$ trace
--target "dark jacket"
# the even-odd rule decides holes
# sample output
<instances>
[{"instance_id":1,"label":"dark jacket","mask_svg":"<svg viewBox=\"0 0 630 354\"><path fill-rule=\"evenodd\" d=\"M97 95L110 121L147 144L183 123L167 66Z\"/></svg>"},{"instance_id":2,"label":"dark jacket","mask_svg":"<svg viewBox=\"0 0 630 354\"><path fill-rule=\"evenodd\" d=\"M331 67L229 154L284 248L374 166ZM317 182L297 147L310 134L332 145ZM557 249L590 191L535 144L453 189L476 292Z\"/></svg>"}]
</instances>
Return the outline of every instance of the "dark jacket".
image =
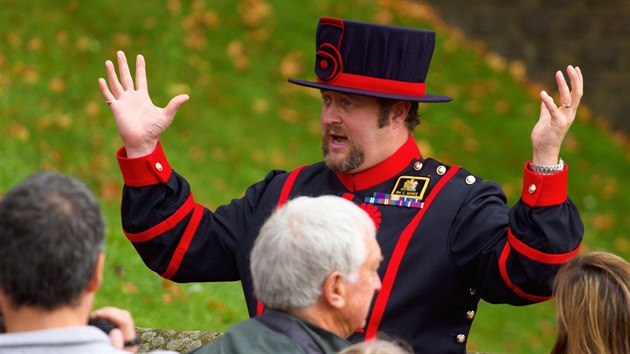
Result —
<instances>
[{"instance_id":1,"label":"dark jacket","mask_svg":"<svg viewBox=\"0 0 630 354\"><path fill-rule=\"evenodd\" d=\"M461 168L422 157L411 135L409 140L391 157L374 167L352 175L332 172L321 162L292 172L273 171L263 180L249 187L243 197L211 211L195 203L188 182L172 170L159 145L151 155L134 159L125 158L123 148L118 152L118 158L125 183L122 206L122 219L124 231L148 266L162 276L177 282L222 281L241 280L250 315L256 315L257 305L252 288L248 257L260 227L278 204L296 196L338 195L353 201L367 210L379 226L377 238L385 258L379 271L384 283L372 306L365 330L352 336L350 341L357 341L381 331L410 342L416 352L465 353L465 344L480 298L489 302L522 305L546 300L551 296L552 282L558 267L577 253L583 234L583 226L576 207L567 196L568 165L563 172L551 175L538 175L525 168L522 198L511 208L507 205L504 193L496 183L486 182ZM421 201L411 207L395 205L405 195ZM386 200L397 193L398 201Z\"/></svg>"},{"instance_id":2,"label":"dark jacket","mask_svg":"<svg viewBox=\"0 0 630 354\"><path fill-rule=\"evenodd\" d=\"M270 318L272 322L283 318L282 327L293 327L284 331L276 331L255 318L240 322L232 326L220 337L215 341L192 352L191 354L228 354L275 353L283 353L310 354L314 353L333 354L338 352L350 345L351 343L337 335L300 318L283 312L271 311L266 311L262 316ZM307 353L304 343L297 343L296 336L288 335L282 332L293 332L295 329L307 336L315 348Z\"/></svg>"}]
</instances>

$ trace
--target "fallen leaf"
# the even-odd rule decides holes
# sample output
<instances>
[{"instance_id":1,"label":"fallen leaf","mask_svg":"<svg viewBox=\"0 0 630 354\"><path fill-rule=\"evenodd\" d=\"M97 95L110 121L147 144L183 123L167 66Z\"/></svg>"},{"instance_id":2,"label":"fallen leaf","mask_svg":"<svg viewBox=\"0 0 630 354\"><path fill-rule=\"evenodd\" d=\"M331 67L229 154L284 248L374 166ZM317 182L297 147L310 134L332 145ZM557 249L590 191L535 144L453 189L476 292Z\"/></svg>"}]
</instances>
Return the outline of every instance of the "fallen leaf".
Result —
<instances>
[{"instance_id":1,"label":"fallen leaf","mask_svg":"<svg viewBox=\"0 0 630 354\"><path fill-rule=\"evenodd\" d=\"M279 114L280 118L284 121L291 123L296 123L300 121L300 114L296 111L289 108L284 107L280 109Z\"/></svg>"},{"instance_id":2,"label":"fallen leaf","mask_svg":"<svg viewBox=\"0 0 630 354\"><path fill-rule=\"evenodd\" d=\"M255 113L262 114L268 112L269 108L269 104L267 100L259 98L256 98L252 103L252 109Z\"/></svg>"},{"instance_id":3,"label":"fallen leaf","mask_svg":"<svg viewBox=\"0 0 630 354\"><path fill-rule=\"evenodd\" d=\"M28 51L32 52L36 52L40 51L43 45L43 41L41 37L37 36L28 40L26 47Z\"/></svg>"},{"instance_id":4,"label":"fallen leaf","mask_svg":"<svg viewBox=\"0 0 630 354\"><path fill-rule=\"evenodd\" d=\"M138 293L139 289L138 286L130 282L126 281L124 281L121 285L121 292L124 294L134 294Z\"/></svg>"},{"instance_id":5,"label":"fallen leaf","mask_svg":"<svg viewBox=\"0 0 630 354\"><path fill-rule=\"evenodd\" d=\"M296 77L303 71L303 54L299 51L291 51L282 58L280 69L280 73L283 78Z\"/></svg>"},{"instance_id":6,"label":"fallen leaf","mask_svg":"<svg viewBox=\"0 0 630 354\"><path fill-rule=\"evenodd\" d=\"M256 27L260 26L265 19L269 17L273 11L272 7L267 1L263 0L242 0L238 6L238 11L241 16L242 23L249 27Z\"/></svg>"},{"instance_id":7,"label":"fallen leaf","mask_svg":"<svg viewBox=\"0 0 630 354\"><path fill-rule=\"evenodd\" d=\"M167 9L171 14L175 14L179 12L181 9L181 2L178 0L168 0L167 3Z\"/></svg>"},{"instance_id":8,"label":"fallen leaf","mask_svg":"<svg viewBox=\"0 0 630 354\"><path fill-rule=\"evenodd\" d=\"M57 77L54 77L50 80L48 85L50 90L54 93L62 93L66 90L67 86L64 80L62 80L59 76L55 76Z\"/></svg>"},{"instance_id":9,"label":"fallen leaf","mask_svg":"<svg viewBox=\"0 0 630 354\"><path fill-rule=\"evenodd\" d=\"M246 57L245 48L242 42L237 40L229 42L227 49L227 53L231 60L235 68L240 71L244 71L248 68L249 64L248 58Z\"/></svg>"},{"instance_id":10,"label":"fallen leaf","mask_svg":"<svg viewBox=\"0 0 630 354\"><path fill-rule=\"evenodd\" d=\"M9 136L14 138L19 141L25 142L29 140L30 135L30 131L23 125L18 122L14 122L10 124L8 128L8 132Z\"/></svg>"},{"instance_id":11,"label":"fallen leaf","mask_svg":"<svg viewBox=\"0 0 630 354\"><path fill-rule=\"evenodd\" d=\"M608 214L595 214L591 219L591 224L594 229L599 231L610 230L612 229L615 223L615 219L614 215Z\"/></svg>"},{"instance_id":12,"label":"fallen leaf","mask_svg":"<svg viewBox=\"0 0 630 354\"><path fill-rule=\"evenodd\" d=\"M504 57L503 57L497 53L491 52L486 55L486 62L491 69L495 72L502 72L506 70L507 66L507 62Z\"/></svg>"}]
</instances>

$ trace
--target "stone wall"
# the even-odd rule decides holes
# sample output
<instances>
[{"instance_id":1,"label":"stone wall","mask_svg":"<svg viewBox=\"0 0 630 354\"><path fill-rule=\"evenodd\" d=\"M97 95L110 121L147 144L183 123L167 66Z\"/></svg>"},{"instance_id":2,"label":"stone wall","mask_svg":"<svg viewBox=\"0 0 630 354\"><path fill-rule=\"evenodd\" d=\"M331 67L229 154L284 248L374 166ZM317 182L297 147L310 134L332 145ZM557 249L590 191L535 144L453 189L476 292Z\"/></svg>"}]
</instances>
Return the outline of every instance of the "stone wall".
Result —
<instances>
[{"instance_id":1,"label":"stone wall","mask_svg":"<svg viewBox=\"0 0 630 354\"><path fill-rule=\"evenodd\" d=\"M423 2L430 5L444 21L461 29L467 38L484 43L489 51L495 52L510 60L522 60L525 64L529 78L555 89L554 72L559 69L564 69L569 64L581 66L585 77L585 95L583 100L590 108L594 116L604 119L613 129L630 133L630 120L625 117L630 108L630 0L523 0L515 1L493 0L478 0L473 2L456 0L428 0Z\"/></svg>"},{"instance_id":2,"label":"stone wall","mask_svg":"<svg viewBox=\"0 0 630 354\"><path fill-rule=\"evenodd\" d=\"M182 353L187 353L215 340L222 335L221 333L209 331L184 331L168 329L140 328L136 328L138 335L142 341L139 349L139 353L144 353L156 350L170 350ZM489 354L478 352L468 352L468 354Z\"/></svg>"}]
</instances>

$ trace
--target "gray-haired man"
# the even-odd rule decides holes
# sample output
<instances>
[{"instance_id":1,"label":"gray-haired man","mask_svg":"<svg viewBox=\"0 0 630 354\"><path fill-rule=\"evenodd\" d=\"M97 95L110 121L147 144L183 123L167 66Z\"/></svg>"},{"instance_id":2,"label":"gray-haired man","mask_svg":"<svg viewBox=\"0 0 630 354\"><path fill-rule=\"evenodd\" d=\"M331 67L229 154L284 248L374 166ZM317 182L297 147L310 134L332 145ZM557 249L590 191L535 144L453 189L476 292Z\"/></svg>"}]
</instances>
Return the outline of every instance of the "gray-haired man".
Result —
<instances>
[{"instance_id":1,"label":"gray-haired man","mask_svg":"<svg viewBox=\"0 0 630 354\"><path fill-rule=\"evenodd\" d=\"M336 196L322 196L317 198L301 197L292 200L278 210L266 221L254 245L251 256L251 266L254 288L258 299L268 309L260 316L234 325L216 342L200 349L195 353L247 353L256 352L277 353L281 352L302 353L335 353L351 344L344 339L364 325L372 297L382 286L377 270L382 259L380 248L375 237L375 225L366 212L351 202Z\"/></svg>"}]
</instances>

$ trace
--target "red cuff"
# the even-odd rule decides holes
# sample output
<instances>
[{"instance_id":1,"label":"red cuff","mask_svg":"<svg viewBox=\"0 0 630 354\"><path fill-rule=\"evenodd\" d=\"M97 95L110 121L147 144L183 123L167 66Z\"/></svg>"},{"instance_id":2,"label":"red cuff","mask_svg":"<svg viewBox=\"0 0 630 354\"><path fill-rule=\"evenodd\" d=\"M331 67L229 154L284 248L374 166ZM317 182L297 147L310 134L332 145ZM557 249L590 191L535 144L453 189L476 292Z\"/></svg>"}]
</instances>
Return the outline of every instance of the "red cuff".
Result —
<instances>
[{"instance_id":1,"label":"red cuff","mask_svg":"<svg viewBox=\"0 0 630 354\"><path fill-rule=\"evenodd\" d=\"M563 170L557 173L546 175L541 175L529 170L528 165L532 162L527 162L524 167L524 176L521 197L524 203L531 207L536 207L553 206L561 204L565 202L567 198L568 172L569 167L566 163Z\"/></svg>"},{"instance_id":2,"label":"red cuff","mask_svg":"<svg viewBox=\"0 0 630 354\"><path fill-rule=\"evenodd\" d=\"M172 169L165 156L159 141L154 151L150 154L145 156L134 158L127 158L124 147L118 150L116 155L125 185L133 187L139 187L162 183L166 183L172 174Z\"/></svg>"}]
</instances>

